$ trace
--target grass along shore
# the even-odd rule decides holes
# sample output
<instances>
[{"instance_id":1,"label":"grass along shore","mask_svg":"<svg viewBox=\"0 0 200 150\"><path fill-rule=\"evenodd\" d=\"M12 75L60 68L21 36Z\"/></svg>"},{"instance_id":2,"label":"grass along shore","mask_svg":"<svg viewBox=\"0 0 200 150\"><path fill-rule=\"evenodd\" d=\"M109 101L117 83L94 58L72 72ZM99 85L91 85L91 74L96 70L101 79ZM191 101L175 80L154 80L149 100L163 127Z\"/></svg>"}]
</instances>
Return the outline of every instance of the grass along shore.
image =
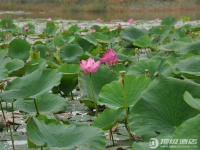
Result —
<instances>
[{"instance_id":1,"label":"grass along shore","mask_svg":"<svg viewBox=\"0 0 200 150\"><path fill-rule=\"evenodd\" d=\"M190 0L189 4L187 0L164 1L158 0L139 0L141 1L135 0L98 0L94 1L88 0L84 0L83 2L79 0L61 0L57 2L57 0L48 3L42 2L36 0L32 2L29 2L28 0L21 4L21 0L20 1L10 2L12 1L6 2L1 2L0 0L0 10L3 11L16 11L20 10L21 11L42 12L79 12L79 11L84 12L106 12L110 13L115 12L145 12L166 11L198 11L200 8L200 3L196 0Z\"/></svg>"}]
</instances>

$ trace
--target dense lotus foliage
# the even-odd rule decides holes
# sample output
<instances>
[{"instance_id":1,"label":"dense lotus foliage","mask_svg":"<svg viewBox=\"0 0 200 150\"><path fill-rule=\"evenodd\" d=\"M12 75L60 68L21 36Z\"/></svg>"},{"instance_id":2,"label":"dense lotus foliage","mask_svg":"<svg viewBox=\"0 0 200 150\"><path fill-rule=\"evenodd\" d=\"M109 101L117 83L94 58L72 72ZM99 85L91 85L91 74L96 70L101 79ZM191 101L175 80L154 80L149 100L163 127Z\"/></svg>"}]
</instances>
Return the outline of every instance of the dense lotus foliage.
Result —
<instances>
[{"instance_id":1,"label":"dense lotus foliage","mask_svg":"<svg viewBox=\"0 0 200 150\"><path fill-rule=\"evenodd\" d=\"M171 16L161 20L157 18L153 21L156 25L145 28L138 27L143 24L131 18L126 26L120 23L107 26L103 24L101 19L97 18L97 24L90 27L81 27L75 24L66 29L50 18L46 19L45 26L40 33L36 32L36 25L29 20L21 27L10 18L0 20L0 38L1 42L0 49L0 102L1 106L0 121L0 131L9 134L5 138L3 134L0 141L0 149L4 148L5 140L9 136L13 149L23 149L14 144L18 140L18 127L22 126L26 128L25 133L27 144L25 148L61 150L87 150L122 149L149 150L149 140L154 137L159 141L163 139L180 139L196 140L196 144L186 143L188 145L200 150L200 100L200 25L187 22L188 18L182 18L182 25L176 26L178 21ZM74 118L73 113L81 106L87 110L89 119L83 121ZM170 142L165 145L167 150L182 150L174 143ZM24 122L17 121L17 116L21 118ZM157 149L165 149L158 146Z\"/></svg>"}]
</instances>

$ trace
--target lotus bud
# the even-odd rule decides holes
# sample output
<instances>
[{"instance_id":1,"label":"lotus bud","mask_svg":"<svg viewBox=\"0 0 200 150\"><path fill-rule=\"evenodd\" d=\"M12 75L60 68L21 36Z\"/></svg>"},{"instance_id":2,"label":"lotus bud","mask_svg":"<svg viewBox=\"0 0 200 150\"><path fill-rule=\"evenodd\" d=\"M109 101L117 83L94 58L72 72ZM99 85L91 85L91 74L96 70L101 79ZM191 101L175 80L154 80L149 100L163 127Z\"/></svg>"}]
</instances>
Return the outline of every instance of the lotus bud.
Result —
<instances>
[{"instance_id":1,"label":"lotus bud","mask_svg":"<svg viewBox=\"0 0 200 150\"><path fill-rule=\"evenodd\" d=\"M146 77L150 77L149 70L147 69L145 69L145 75Z\"/></svg>"}]
</instances>

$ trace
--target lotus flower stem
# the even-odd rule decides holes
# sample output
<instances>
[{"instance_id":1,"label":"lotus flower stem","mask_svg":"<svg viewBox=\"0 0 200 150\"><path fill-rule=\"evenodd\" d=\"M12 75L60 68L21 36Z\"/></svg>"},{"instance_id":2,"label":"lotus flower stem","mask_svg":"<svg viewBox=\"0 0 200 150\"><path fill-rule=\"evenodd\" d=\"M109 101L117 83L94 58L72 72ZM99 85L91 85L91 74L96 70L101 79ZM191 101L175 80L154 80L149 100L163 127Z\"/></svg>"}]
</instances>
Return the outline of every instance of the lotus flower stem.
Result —
<instances>
[{"instance_id":1,"label":"lotus flower stem","mask_svg":"<svg viewBox=\"0 0 200 150\"><path fill-rule=\"evenodd\" d=\"M110 131L110 141L112 138L112 142L114 146L114 140L113 136L112 129L108 130Z\"/></svg>"},{"instance_id":2,"label":"lotus flower stem","mask_svg":"<svg viewBox=\"0 0 200 150\"><path fill-rule=\"evenodd\" d=\"M91 72L90 74L90 86L92 90L93 101L95 106L96 112L95 111L95 116L98 116L98 107L97 103L95 99L94 93L94 89L93 86Z\"/></svg>"},{"instance_id":3,"label":"lotus flower stem","mask_svg":"<svg viewBox=\"0 0 200 150\"><path fill-rule=\"evenodd\" d=\"M0 104L3 116L4 120L6 120L5 114L3 109L2 102L0 100Z\"/></svg>"},{"instance_id":4,"label":"lotus flower stem","mask_svg":"<svg viewBox=\"0 0 200 150\"><path fill-rule=\"evenodd\" d=\"M74 92L70 92L71 94L71 99L74 100L73 93Z\"/></svg>"},{"instance_id":5,"label":"lotus flower stem","mask_svg":"<svg viewBox=\"0 0 200 150\"><path fill-rule=\"evenodd\" d=\"M15 149L14 145L14 141L13 137L12 130L9 124L10 133L12 144L13 150Z\"/></svg>"},{"instance_id":6,"label":"lotus flower stem","mask_svg":"<svg viewBox=\"0 0 200 150\"><path fill-rule=\"evenodd\" d=\"M130 148L132 148L132 134L129 127L128 116L129 118L129 108L127 104L126 93L124 82L125 73L127 72L124 71L122 71L120 72L122 80L123 90L124 102L126 114L125 121L125 125L129 134L129 140Z\"/></svg>"},{"instance_id":7,"label":"lotus flower stem","mask_svg":"<svg viewBox=\"0 0 200 150\"><path fill-rule=\"evenodd\" d=\"M37 114L35 115L39 116L40 114L38 108L37 102L35 98L34 101L34 102Z\"/></svg>"},{"instance_id":8,"label":"lotus flower stem","mask_svg":"<svg viewBox=\"0 0 200 150\"><path fill-rule=\"evenodd\" d=\"M14 104L12 102L12 111L13 123L13 131L15 131L15 125L14 122L15 124L14 113Z\"/></svg>"}]
</instances>

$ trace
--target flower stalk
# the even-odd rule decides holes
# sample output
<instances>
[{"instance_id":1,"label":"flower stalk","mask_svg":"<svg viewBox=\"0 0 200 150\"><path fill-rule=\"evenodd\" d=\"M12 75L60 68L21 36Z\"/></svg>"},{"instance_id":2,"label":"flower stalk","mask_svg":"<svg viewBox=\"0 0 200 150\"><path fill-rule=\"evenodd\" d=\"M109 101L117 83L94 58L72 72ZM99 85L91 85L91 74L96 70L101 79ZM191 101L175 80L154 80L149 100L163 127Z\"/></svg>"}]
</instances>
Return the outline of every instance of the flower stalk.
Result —
<instances>
[{"instance_id":1,"label":"flower stalk","mask_svg":"<svg viewBox=\"0 0 200 150\"><path fill-rule=\"evenodd\" d=\"M96 99L95 101L94 90L92 81L92 77L90 72L90 87L92 91L92 96L95 107L96 112L95 110L95 116L98 116L98 107Z\"/></svg>"},{"instance_id":2,"label":"flower stalk","mask_svg":"<svg viewBox=\"0 0 200 150\"><path fill-rule=\"evenodd\" d=\"M126 72L127 71L120 71L122 86L123 84L123 90L124 102L126 115L125 118L125 125L129 135L129 143L131 149L132 147L132 134L130 130L128 118L129 116L129 107L127 103L126 92L125 88L124 79Z\"/></svg>"},{"instance_id":3,"label":"flower stalk","mask_svg":"<svg viewBox=\"0 0 200 150\"><path fill-rule=\"evenodd\" d=\"M38 116L40 115L38 108L37 101L38 100L34 99L34 102L37 114L35 115Z\"/></svg>"}]
</instances>

